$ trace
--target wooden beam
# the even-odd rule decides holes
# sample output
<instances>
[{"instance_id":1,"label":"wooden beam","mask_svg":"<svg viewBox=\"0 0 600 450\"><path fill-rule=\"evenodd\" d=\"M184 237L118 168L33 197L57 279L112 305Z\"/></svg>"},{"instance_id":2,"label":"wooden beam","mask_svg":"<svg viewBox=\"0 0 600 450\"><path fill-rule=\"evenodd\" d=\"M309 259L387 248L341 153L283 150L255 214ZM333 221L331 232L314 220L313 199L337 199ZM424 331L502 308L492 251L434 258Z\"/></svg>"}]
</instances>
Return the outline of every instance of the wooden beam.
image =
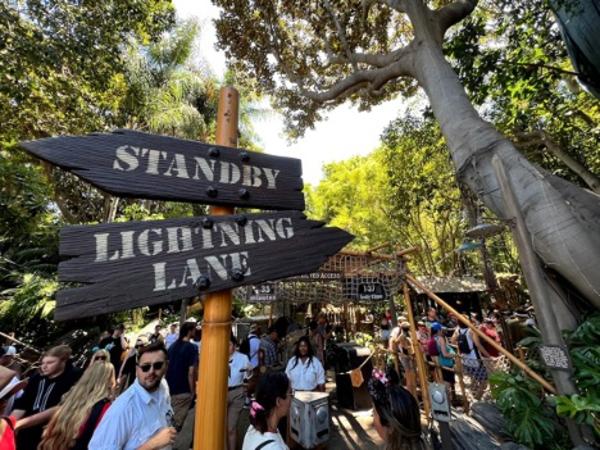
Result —
<instances>
[{"instance_id":1,"label":"wooden beam","mask_svg":"<svg viewBox=\"0 0 600 450\"><path fill-rule=\"evenodd\" d=\"M418 375L421 388L421 394L423 402L424 410L428 423L431 419L430 414L431 409L428 390L427 371L424 355L423 355L416 331L416 325L413 312L412 304L409 291L408 284L404 282L403 289L403 293L407 311L408 319L410 326L411 339L414 353L417 364Z\"/></svg>"},{"instance_id":2,"label":"wooden beam","mask_svg":"<svg viewBox=\"0 0 600 450\"><path fill-rule=\"evenodd\" d=\"M443 300L427 287L421 283L412 276L407 273L406 277L408 281L414 288L418 288L424 292L431 299L446 310L454 314L459 321L468 327L476 334L487 343L509 359L513 363L541 385L550 393L556 394L556 389L547 381L499 344L482 332L459 312Z\"/></svg>"}]
</instances>

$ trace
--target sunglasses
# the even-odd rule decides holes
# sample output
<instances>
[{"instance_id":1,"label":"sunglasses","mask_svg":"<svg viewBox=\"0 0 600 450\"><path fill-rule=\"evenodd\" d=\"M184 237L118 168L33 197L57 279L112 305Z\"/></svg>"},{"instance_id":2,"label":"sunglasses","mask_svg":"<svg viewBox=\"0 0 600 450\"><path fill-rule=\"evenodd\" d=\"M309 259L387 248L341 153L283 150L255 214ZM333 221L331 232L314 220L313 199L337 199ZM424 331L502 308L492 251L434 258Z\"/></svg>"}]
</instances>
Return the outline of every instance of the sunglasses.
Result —
<instances>
[{"instance_id":1,"label":"sunglasses","mask_svg":"<svg viewBox=\"0 0 600 450\"><path fill-rule=\"evenodd\" d=\"M157 361L159 362L145 364L141 365L138 364L138 367L145 373L149 372L152 368L154 371L158 371L162 369L165 363L164 361Z\"/></svg>"},{"instance_id":2,"label":"sunglasses","mask_svg":"<svg viewBox=\"0 0 600 450\"><path fill-rule=\"evenodd\" d=\"M106 356L96 356L95 358L94 356L94 361L104 360L105 361L107 359Z\"/></svg>"}]
</instances>

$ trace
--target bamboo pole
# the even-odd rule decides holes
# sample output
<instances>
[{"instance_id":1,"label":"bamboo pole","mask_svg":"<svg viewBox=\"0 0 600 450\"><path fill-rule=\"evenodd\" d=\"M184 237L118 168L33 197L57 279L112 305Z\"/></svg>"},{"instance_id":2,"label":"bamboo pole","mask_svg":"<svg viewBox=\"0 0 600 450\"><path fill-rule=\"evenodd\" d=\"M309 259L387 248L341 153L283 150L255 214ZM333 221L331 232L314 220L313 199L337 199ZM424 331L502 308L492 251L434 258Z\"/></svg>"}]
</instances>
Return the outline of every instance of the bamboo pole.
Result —
<instances>
[{"instance_id":1,"label":"bamboo pole","mask_svg":"<svg viewBox=\"0 0 600 450\"><path fill-rule=\"evenodd\" d=\"M468 327L482 339L499 352L505 356L514 364L521 369L551 393L556 394L556 389L547 381L512 354L482 332L460 313L412 276L407 273L406 278L412 286L421 290L430 298L439 305L456 316L457 319Z\"/></svg>"},{"instance_id":2,"label":"bamboo pole","mask_svg":"<svg viewBox=\"0 0 600 450\"><path fill-rule=\"evenodd\" d=\"M464 367L462 361L462 357L458 354L455 360L456 362L456 369L455 371L458 376L459 384L461 391L463 399L463 406L465 414L468 414L469 410L469 402L464 380Z\"/></svg>"},{"instance_id":3,"label":"bamboo pole","mask_svg":"<svg viewBox=\"0 0 600 450\"><path fill-rule=\"evenodd\" d=\"M414 246L404 249L403 249L397 252L395 255L397 257L403 256L408 254L415 253L420 251L420 247L416 246Z\"/></svg>"},{"instance_id":4,"label":"bamboo pole","mask_svg":"<svg viewBox=\"0 0 600 450\"><path fill-rule=\"evenodd\" d=\"M404 298L407 310L408 320L410 325L411 339L413 345L413 349L417 365L420 387L421 385L421 393L425 415L428 421L430 421L430 409L427 376L427 371L424 358L421 349L419 341L417 337L416 328L408 286L405 281L403 288Z\"/></svg>"},{"instance_id":5,"label":"bamboo pole","mask_svg":"<svg viewBox=\"0 0 600 450\"><path fill-rule=\"evenodd\" d=\"M226 416L229 344L231 329L232 298L230 289L207 294L204 303L204 314L202 348L200 360L199 380L196 387L198 400L195 413L194 440L194 450L221 450L225 447L227 430L225 428ZM233 87L223 87L220 92L217 116L216 144L237 147L239 95ZM209 211L213 215L233 215L234 207L212 206Z\"/></svg>"},{"instance_id":6,"label":"bamboo pole","mask_svg":"<svg viewBox=\"0 0 600 450\"><path fill-rule=\"evenodd\" d=\"M35 352L36 353L41 355L42 353L41 351L23 342L2 332L0 332L0 336L6 339L16 343L23 346L23 347L31 350Z\"/></svg>"}]
</instances>

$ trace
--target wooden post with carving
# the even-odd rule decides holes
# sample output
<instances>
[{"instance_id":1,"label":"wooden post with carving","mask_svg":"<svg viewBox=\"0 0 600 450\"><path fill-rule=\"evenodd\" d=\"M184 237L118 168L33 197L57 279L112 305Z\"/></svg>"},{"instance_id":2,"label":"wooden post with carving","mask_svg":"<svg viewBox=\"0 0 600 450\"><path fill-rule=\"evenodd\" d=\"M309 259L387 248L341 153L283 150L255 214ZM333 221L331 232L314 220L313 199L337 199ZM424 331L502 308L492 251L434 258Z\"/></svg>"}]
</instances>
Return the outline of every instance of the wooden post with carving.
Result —
<instances>
[{"instance_id":1,"label":"wooden post with carving","mask_svg":"<svg viewBox=\"0 0 600 450\"><path fill-rule=\"evenodd\" d=\"M226 419L229 341L231 330L232 297L231 289L207 294L204 303L204 314L202 348L199 369L199 380L197 384L197 402L195 414L194 439L194 450L223 450L226 442ZM221 88L217 116L216 144L237 147L239 94L233 87ZM234 207L212 206L210 215L228 215L234 212Z\"/></svg>"}]
</instances>

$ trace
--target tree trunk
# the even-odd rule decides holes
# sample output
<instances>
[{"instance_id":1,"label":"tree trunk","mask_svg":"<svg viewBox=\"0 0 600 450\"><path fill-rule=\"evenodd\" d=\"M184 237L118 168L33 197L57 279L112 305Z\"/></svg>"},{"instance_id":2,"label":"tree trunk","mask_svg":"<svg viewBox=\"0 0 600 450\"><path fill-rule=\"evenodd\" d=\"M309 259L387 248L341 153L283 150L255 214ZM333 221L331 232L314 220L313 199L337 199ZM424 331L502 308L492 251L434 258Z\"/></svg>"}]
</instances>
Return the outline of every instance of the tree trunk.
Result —
<instances>
[{"instance_id":1,"label":"tree trunk","mask_svg":"<svg viewBox=\"0 0 600 450\"><path fill-rule=\"evenodd\" d=\"M425 91L449 147L458 178L468 184L489 209L501 218L508 219L499 191L499 187L491 163L492 156L498 155L506 166L536 252L545 264L552 267L575 286L596 308L600 308L600 278L597 274L600 263L600 197L552 175L533 165L520 154L512 143L481 118L470 102L456 74L445 59L440 46L433 36L433 31L418 33L418 28L431 27L430 22L414 23L417 42L415 57L415 76Z\"/></svg>"}]
</instances>

